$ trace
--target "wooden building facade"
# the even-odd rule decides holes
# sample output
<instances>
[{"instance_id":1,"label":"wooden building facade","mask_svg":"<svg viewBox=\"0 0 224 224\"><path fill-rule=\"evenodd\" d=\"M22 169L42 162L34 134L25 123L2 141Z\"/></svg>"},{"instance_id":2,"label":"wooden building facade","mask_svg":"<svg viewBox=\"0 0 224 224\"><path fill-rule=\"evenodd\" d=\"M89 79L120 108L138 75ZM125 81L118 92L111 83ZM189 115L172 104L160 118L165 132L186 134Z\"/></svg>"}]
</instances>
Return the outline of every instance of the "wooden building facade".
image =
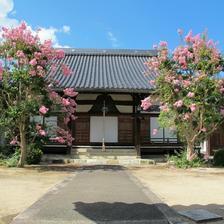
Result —
<instances>
[{"instance_id":1,"label":"wooden building facade","mask_svg":"<svg viewBox=\"0 0 224 224\"><path fill-rule=\"evenodd\" d=\"M71 123L72 134L74 138L74 146L99 146L103 145L110 146L131 146L135 147L138 153L154 151L159 151L180 148L181 144L175 134L168 129L160 128L158 124L157 118L159 114L159 108L157 105L153 106L149 112L142 111L141 106L141 100L150 94L152 87L149 80L155 80L155 73L145 75L146 68L144 64L150 57L156 56L157 52L153 50L109 50L87 49L65 49L65 57L63 63L67 64L72 70L72 75L66 77L62 75L60 70L56 71L55 78L59 83L58 91L64 88L74 88L79 93L76 99L77 103L76 120ZM224 135L219 131L213 135L209 142L211 147L217 147L224 146ZM158 132L153 131L158 128Z\"/></svg>"},{"instance_id":2,"label":"wooden building facade","mask_svg":"<svg viewBox=\"0 0 224 224\"><path fill-rule=\"evenodd\" d=\"M177 136L168 129L160 128L159 127L157 119L158 115L158 107L153 107L156 109L146 113L141 110L140 105L141 101L145 96L145 94L111 93L80 93L77 98L77 114L78 118L72 123L72 132L75 139L74 141L74 145L86 145L99 146L103 144L111 146L135 146L136 150L140 153L141 148L150 149L157 148L161 149L162 148L167 149L176 145L179 146L180 144L178 141ZM154 129L158 129L158 133L154 133Z\"/></svg>"}]
</instances>

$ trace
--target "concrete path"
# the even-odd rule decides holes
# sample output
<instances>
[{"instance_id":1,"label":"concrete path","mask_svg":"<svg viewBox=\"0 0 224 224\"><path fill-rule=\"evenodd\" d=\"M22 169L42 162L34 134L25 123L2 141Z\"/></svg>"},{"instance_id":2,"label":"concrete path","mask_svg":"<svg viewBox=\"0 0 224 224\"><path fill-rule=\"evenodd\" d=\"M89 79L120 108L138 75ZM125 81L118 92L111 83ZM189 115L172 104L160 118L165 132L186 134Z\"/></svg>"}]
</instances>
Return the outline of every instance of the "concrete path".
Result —
<instances>
[{"instance_id":1,"label":"concrete path","mask_svg":"<svg viewBox=\"0 0 224 224\"><path fill-rule=\"evenodd\" d=\"M159 199L151 192L146 190L137 180L126 171L117 166L103 167L96 166L89 169L81 169L75 172L73 176L67 179L46 194L38 201L25 211L19 215L13 220L12 224L95 224L93 223L102 224L100 223L117 224L122 223L129 224L142 223L155 224L169 224L167 214L174 215L165 207L161 206Z\"/></svg>"}]
</instances>

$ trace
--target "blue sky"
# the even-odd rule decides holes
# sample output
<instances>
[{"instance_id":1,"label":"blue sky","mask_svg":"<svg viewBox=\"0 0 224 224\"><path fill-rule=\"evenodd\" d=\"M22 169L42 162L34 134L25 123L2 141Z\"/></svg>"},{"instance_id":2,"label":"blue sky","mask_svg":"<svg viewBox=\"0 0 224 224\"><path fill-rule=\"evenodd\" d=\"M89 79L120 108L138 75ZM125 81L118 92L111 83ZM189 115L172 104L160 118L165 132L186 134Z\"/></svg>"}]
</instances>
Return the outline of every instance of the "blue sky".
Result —
<instances>
[{"instance_id":1,"label":"blue sky","mask_svg":"<svg viewBox=\"0 0 224 224\"><path fill-rule=\"evenodd\" d=\"M78 48L118 48L151 49L153 44L157 43L161 40L167 40L172 49L178 43L179 39L176 31L180 27L186 32L192 29L194 33L201 32L208 28L209 37L220 42L220 48L224 50L224 15L223 11L224 5L224 1L220 0L189 0L187 1L173 0L92 0L0 0L0 25L15 25L22 20L26 21L33 29L40 27L43 29L42 38L53 38L55 46L66 46Z\"/></svg>"}]
</instances>

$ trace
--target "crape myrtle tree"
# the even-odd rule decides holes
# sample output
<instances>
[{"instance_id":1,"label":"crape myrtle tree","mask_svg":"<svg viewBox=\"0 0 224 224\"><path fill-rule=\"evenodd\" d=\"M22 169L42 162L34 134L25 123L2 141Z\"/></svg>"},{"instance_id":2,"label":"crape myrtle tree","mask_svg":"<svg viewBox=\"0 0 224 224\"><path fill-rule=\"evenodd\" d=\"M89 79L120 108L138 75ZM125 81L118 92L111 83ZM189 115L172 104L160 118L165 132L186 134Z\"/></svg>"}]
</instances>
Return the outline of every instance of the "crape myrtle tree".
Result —
<instances>
[{"instance_id":1,"label":"crape myrtle tree","mask_svg":"<svg viewBox=\"0 0 224 224\"><path fill-rule=\"evenodd\" d=\"M220 73L223 69L224 63L223 58L215 43L207 38L207 33L193 35L191 30L184 38L182 35L182 30L178 30L182 43L181 45L176 47L173 52L169 52L167 42L161 41L157 47L158 52L158 56L150 58L146 63L147 71L156 73L156 79L150 82L154 86L154 90L151 95L142 101L142 106L146 111L155 101L160 102L160 108L161 112L159 116L159 121L162 126L174 128L186 145L187 149L187 158L189 161L194 159L197 155L195 151L195 146L214 132L224 120L224 80L220 78Z\"/></svg>"},{"instance_id":2,"label":"crape myrtle tree","mask_svg":"<svg viewBox=\"0 0 224 224\"><path fill-rule=\"evenodd\" d=\"M65 76L68 76L72 73L67 65L60 63L60 60L64 58L64 50L54 49L50 40L41 43L38 37L38 32L34 33L23 21L18 27L12 28L2 28L2 39L0 45L0 125L10 139L10 144L17 145L20 151L20 158L18 164L19 167L23 167L26 160L26 155L27 147L35 137L44 137L48 136L47 129L41 124L33 125L35 130L31 130L31 125L30 118L36 115L45 116L49 116L51 112L56 110L63 113L64 123L67 124L70 120L75 119L74 113L76 106L74 98L77 94L72 88L64 89L63 94L59 94L54 91L54 88L59 82L53 78L55 69L60 69ZM57 136L50 138L50 140L70 145L72 144L72 136L64 124L64 129L57 127ZM31 133L34 133L31 137Z\"/></svg>"}]
</instances>

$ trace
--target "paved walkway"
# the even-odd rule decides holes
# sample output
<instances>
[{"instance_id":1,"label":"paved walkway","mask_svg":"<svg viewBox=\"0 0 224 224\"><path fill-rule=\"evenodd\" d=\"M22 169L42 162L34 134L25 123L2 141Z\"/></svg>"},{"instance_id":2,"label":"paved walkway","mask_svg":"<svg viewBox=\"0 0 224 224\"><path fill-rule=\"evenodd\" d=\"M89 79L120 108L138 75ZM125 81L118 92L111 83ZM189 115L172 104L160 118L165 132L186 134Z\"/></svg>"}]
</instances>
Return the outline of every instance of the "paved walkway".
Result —
<instances>
[{"instance_id":1,"label":"paved walkway","mask_svg":"<svg viewBox=\"0 0 224 224\"><path fill-rule=\"evenodd\" d=\"M95 169L81 169L75 172L73 176L67 179L46 194L38 201L33 205L14 219L13 224L91 224L95 223L100 224L102 223L115 224L123 223L128 224L140 223L157 224L168 224L166 216L157 205L159 201L153 193L145 190L143 186L133 177L120 167L95 167Z\"/></svg>"}]
</instances>

